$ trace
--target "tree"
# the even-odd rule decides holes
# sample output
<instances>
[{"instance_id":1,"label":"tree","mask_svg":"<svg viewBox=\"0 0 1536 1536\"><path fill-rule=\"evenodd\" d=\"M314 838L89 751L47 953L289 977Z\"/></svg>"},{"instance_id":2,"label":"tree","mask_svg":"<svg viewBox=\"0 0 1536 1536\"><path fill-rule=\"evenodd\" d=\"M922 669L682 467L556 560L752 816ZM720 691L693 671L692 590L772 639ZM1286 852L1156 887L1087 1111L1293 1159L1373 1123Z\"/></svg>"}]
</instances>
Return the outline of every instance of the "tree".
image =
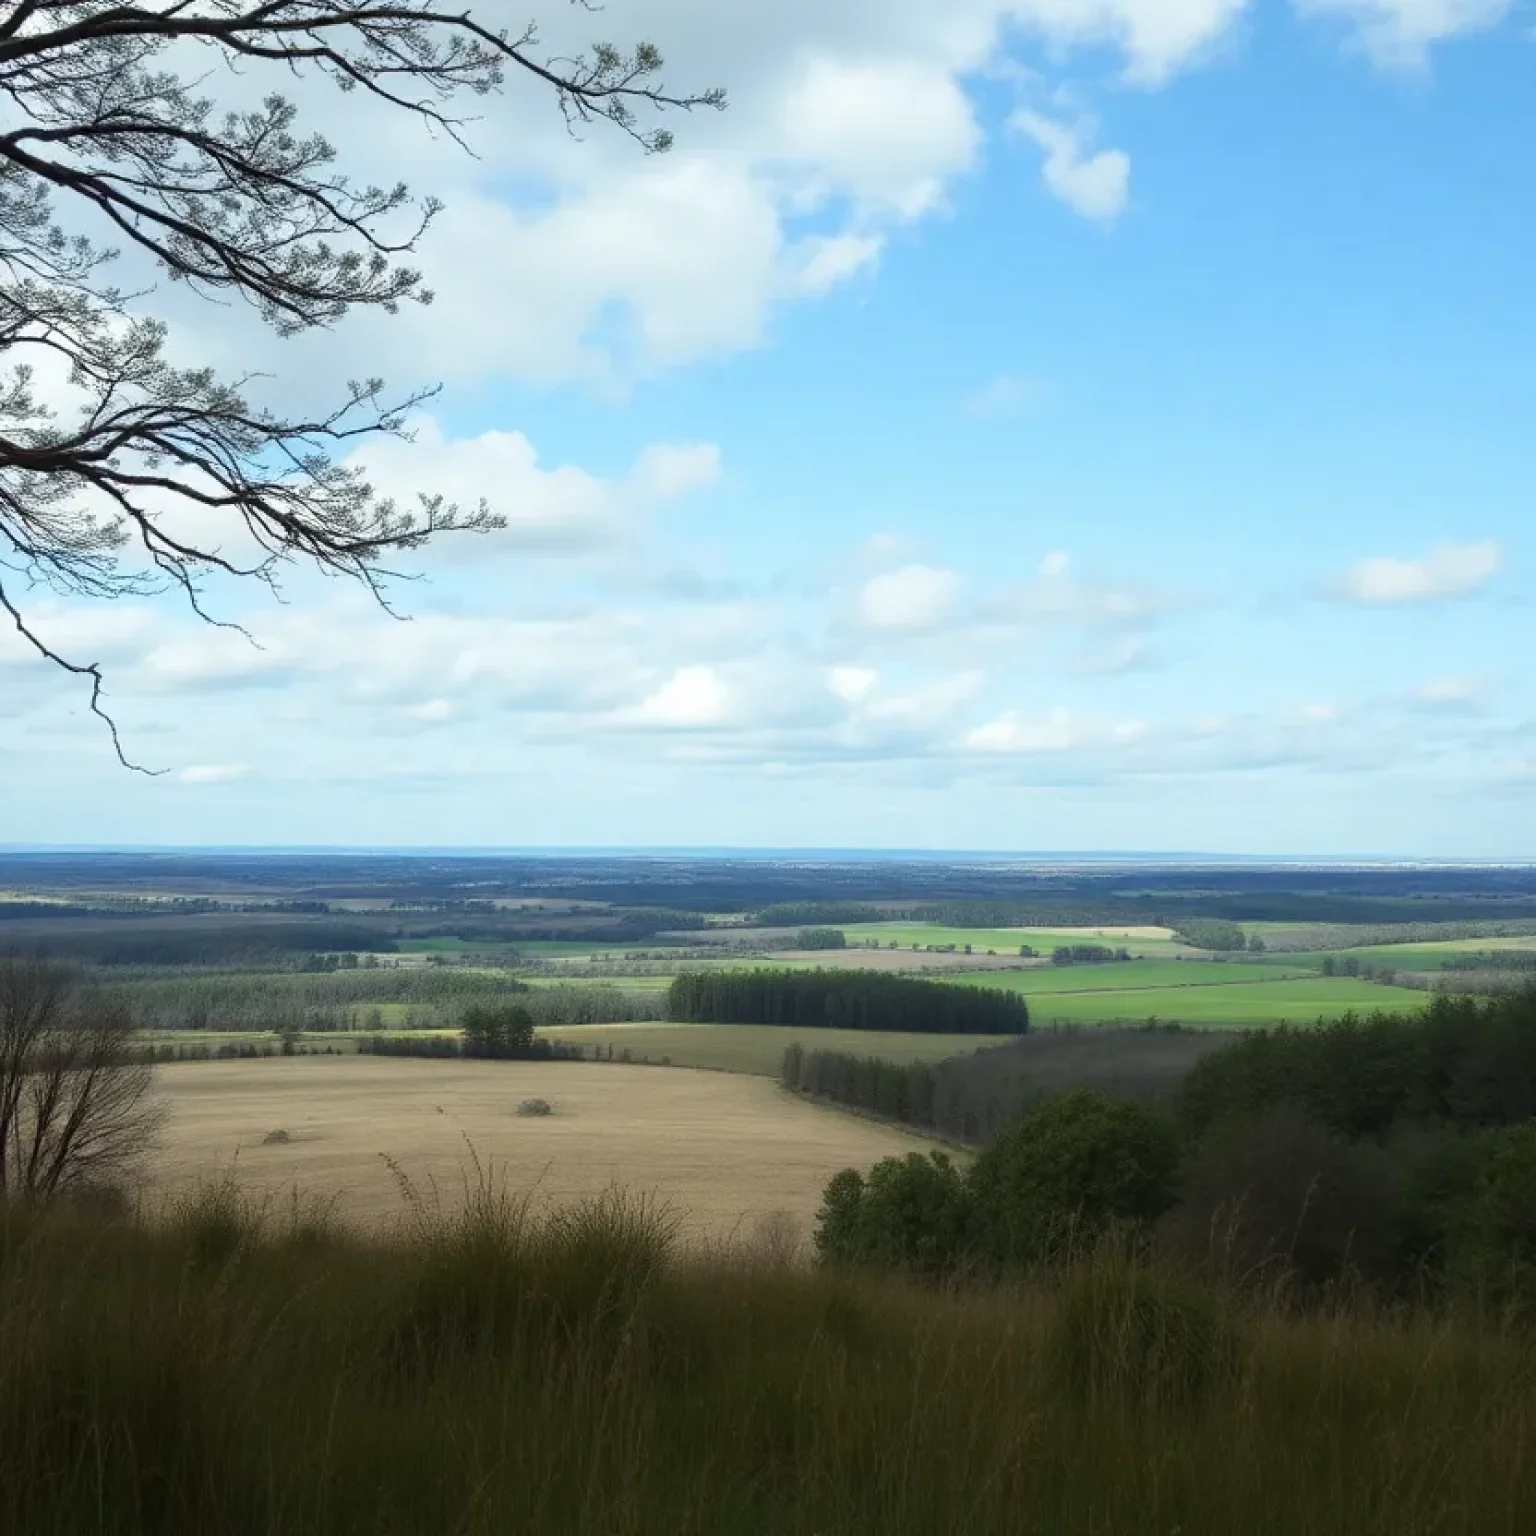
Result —
<instances>
[{"instance_id":1,"label":"tree","mask_svg":"<svg viewBox=\"0 0 1536 1536\"><path fill-rule=\"evenodd\" d=\"M1142 1103L1083 1089L1040 1104L1016 1128L1000 1136L983 1151L972 1168L969 1181L983 1242L991 1257L1004 1265L1051 1258L1074 1241L1089 1238L1117 1223L1146 1224L1160 1216L1174 1200L1179 1152L1175 1128L1156 1110Z\"/></svg>"},{"instance_id":2,"label":"tree","mask_svg":"<svg viewBox=\"0 0 1536 1536\"><path fill-rule=\"evenodd\" d=\"M359 186L331 167L336 153L324 137L299 131L296 107L276 93L246 111L226 112L203 91L216 72L321 77L345 92L363 92L463 142L453 100L500 89L509 69L551 90L571 129L600 120L633 137L646 152L667 150L671 135L640 123L640 111L725 105L721 91L674 95L660 82L661 56L648 42L626 52L603 42L574 59L544 56L533 26L515 35L418 0L13 0L0 17L0 88L7 108L0 136L0 608L39 656L90 682L90 707L105 723L120 762L129 763L102 700L101 666L60 654L28 620L24 594L37 590L101 600L178 589L203 619L202 585L215 572L271 583L293 561L360 580L386 607L387 559L438 533L496 526L489 507L464 509L431 495L409 510L380 495L344 454L372 435L404 435L407 415L434 391L387 396L381 379L356 379L324 412L288 415L248 402L250 380L177 365L166 353L167 327L105 276L114 252L81 230L95 226L204 298L244 301L283 336L329 326L350 311L431 301L417 271L402 263L440 207L433 198L414 204L406 186ZM39 367L68 375L72 403L61 411L39 382ZM227 534L243 527L260 553L242 564L220 551Z\"/></svg>"},{"instance_id":3,"label":"tree","mask_svg":"<svg viewBox=\"0 0 1536 1536\"><path fill-rule=\"evenodd\" d=\"M471 1057L505 1058L517 1052L529 1050L533 1046L535 1029L534 1020L526 1008L515 1004L476 1004L467 1009L461 1017L464 1054Z\"/></svg>"},{"instance_id":4,"label":"tree","mask_svg":"<svg viewBox=\"0 0 1536 1536\"><path fill-rule=\"evenodd\" d=\"M0 960L0 1197L43 1203L78 1189L110 1183L122 1175L149 1145L159 1116L148 1096L153 1073L136 1050L133 1023L120 1007L82 992L64 969L40 960Z\"/></svg>"}]
</instances>

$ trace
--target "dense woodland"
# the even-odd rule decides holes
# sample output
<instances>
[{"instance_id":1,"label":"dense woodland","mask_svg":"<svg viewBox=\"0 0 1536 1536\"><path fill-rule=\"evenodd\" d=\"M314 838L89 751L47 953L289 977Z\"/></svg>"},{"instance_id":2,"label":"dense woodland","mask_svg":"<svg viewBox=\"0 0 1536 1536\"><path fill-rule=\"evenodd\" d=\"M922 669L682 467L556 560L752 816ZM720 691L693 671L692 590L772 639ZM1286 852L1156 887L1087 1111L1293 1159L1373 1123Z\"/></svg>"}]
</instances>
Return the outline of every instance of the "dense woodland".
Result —
<instances>
[{"instance_id":1,"label":"dense woodland","mask_svg":"<svg viewBox=\"0 0 1536 1536\"><path fill-rule=\"evenodd\" d=\"M704 1022L933 1033L1020 1035L1028 1029L1028 1009L1023 999L1014 994L860 971L792 971L762 970L686 973L674 979L667 996L668 1019L678 1022Z\"/></svg>"}]
</instances>

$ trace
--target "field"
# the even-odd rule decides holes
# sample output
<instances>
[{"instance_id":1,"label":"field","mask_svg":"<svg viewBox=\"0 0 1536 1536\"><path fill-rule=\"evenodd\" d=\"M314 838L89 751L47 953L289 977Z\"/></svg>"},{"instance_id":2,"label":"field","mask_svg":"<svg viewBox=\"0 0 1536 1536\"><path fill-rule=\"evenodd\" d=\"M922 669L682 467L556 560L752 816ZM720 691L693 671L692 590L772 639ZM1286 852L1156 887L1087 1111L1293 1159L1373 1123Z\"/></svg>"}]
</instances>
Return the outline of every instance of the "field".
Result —
<instances>
[{"instance_id":1,"label":"field","mask_svg":"<svg viewBox=\"0 0 1536 1536\"><path fill-rule=\"evenodd\" d=\"M1148 1019L1206 1026L1253 1026L1259 1024L1308 1024L1351 1011L1417 1010L1427 1005L1427 993L1344 978L1306 976L1283 980L1097 990L1047 991L1035 983L1060 981L1061 971L964 978L966 984L1023 991L1029 1001L1032 1026L1056 1023L1131 1022Z\"/></svg>"},{"instance_id":2,"label":"field","mask_svg":"<svg viewBox=\"0 0 1536 1536\"><path fill-rule=\"evenodd\" d=\"M614 1183L657 1194L685 1213L690 1230L723 1234L780 1209L808 1227L828 1178L839 1169L922 1147L923 1142L900 1131L807 1104L754 1076L655 1069L617 1064L461 1062L343 1056L190 1064L161 1069L156 1090L170 1112L153 1166L156 1192L164 1194L227 1169L251 1192L278 1193L288 1188L337 1198L338 1215L368 1221L402 1213L401 1193L384 1158L394 1159L419 1188L437 1186L448 1200L458 1196L469 1150L504 1167L511 1187L558 1201L598 1192ZM556 1111L548 1117L519 1118L513 1108L526 1097L545 1097ZM263 1137L280 1129L293 1139L286 1144L262 1146Z\"/></svg>"},{"instance_id":3,"label":"field","mask_svg":"<svg viewBox=\"0 0 1536 1536\"><path fill-rule=\"evenodd\" d=\"M990 949L1017 955L1021 945L1046 953L1059 946L1098 942L1114 948L1125 947L1133 956L1158 956L1196 952L1173 938L1169 929L1141 926L1046 929L984 928L972 929L894 921L840 926L850 945L873 939L886 946L893 941L900 947L954 945L961 950L967 943L983 955Z\"/></svg>"},{"instance_id":4,"label":"field","mask_svg":"<svg viewBox=\"0 0 1536 1536\"><path fill-rule=\"evenodd\" d=\"M1505 951L1536 953L1536 938L1489 937L1399 944L1379 944L1332 951L1310 951L1284 956L1285 961L1294 960L1304 965L1317 966L1327 959L1338 960L1350 958L1403 971L1437 972L1449 961L1453 961L1471 954Z\"/></svg>"}]
</instances>

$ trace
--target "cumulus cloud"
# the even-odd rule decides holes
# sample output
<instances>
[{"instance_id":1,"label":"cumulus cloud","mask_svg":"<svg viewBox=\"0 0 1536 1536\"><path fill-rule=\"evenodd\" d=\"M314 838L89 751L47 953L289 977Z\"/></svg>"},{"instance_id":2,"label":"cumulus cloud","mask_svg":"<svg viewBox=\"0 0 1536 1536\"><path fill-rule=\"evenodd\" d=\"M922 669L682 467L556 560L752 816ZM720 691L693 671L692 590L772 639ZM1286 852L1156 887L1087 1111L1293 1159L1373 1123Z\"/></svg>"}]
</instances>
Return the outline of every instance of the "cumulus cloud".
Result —
<instances>
[{"instance_id":1,"label":"cumulus cloud","mask_svg":"<svg viewBox=\"0 0 1536 1536\"><path fill-rule=\"evenodd\" d=\"M1378 556L1361 559L1331 586L1332 595L1341 600L1366 605L1406 604L1467 597L1483 588L1497 575L1503 563L1500 543L1491 539L1466 544L1440 543L1418 558Z\"/></svg>"},{"instance_id":2,"label":"cumulus cloud","mask_svg":"<svg viewBox=\"0 0 1536 1536\"><path fill-rule=\"evenodd\" d=\"M431 547L433 557L486 559L488 550L565 553L600 547L623 535L640 513L717 483L721 472L721 452L714 444L652 444L643 449L626 475L609 480L572 465L542 466L533 443L520 431L491 430L469 438L450 438L435 419L426 416L412 423L412 440L382 439L353 456L379 490L409 509L424 495L437 495L471 510L483 501L506 522L505 528L487 536L439 541Z\"/></svg>"},{"instance_id":3,"label":"cumulus cloud","mask_svg":"<svg viewBox=\"0 0 1536 1536\"><path fill-rule=\"evenodd\" d=\"M621 711L617 719L628 725L661 729L696 729L720 725L728 718L731 699L730 692L714 667L706 665L690 665L678 669L658 688L631 710Z\"/></svg>"},{"instance_id":4,"label":"cumulus cloud","mask_svg":"<svg viewBox=\"0 0 1536 1536\"><path fill-rule=\"evenodd\" d=\"M917 631L934 628L950 618L954 612L963 587L963 579L954 570L919 564L913 564L869 578L861 589L859 610L862 622L872 629L890 631Z\"/></svg>"},{"instance_id":5,"label":"cumulus cloud","mask_svg":"<svg viewBox=\"0 0 1536 1536\"><path fill-rule=\"evenodd\" d=\"M183 768L177 775L180 782L188 784L213 785L234 782L249 775L249 766L242 764L199 764Z\"/></svg>"},{"instance_id":6,"label":"cumulus cloud","mask_svg":"<svg viewBox=\"0 0 1536 1536\"><path fill-rule=\"evenodd\" d=\"M975 752L1020 755L1068 752L1079 748L1127 746L1144 740L1148 730L1141 722L1103 720L1077 715L1062 705L1042 716L1030 717L1012 709L966 733L963 745Z\"/></svg>"},{"instance_id":7,"label":"cumulus cloud","mask_svg":"<svg viewBox=\"0 0 1536 1536\"><path fill-rule=\"evenodd\" d=\"M1504 20L1514 8L1513 0L1294 0L1299 12L1344 20L1353 27L1362 46L1375 61L1387 67L1422 67L1432 46L1452 39L1491 29Z\"/></svg>"},{"instance_id":8,"label":"cumulus cloud","mask_svg":"<svg viewBox=\"0 0 1536 1536\"><path fill-rule=\"evenodd\" d=\"M827 686L833 694L850 703L857 703L867 698L878 685L879 677L874 669L856 666L834 666L827 674Z\"/></svg>"},{"instance_id":9,"label":"cumulus cloud","mask_svg":"<svg viewBox=\"0 0 1536 1536\"><path fill-rule=\"evenodd\" d=\"M1113 223L1125 209L1129 198L1131 167L1129 155L1117 149L1092 149L1092 130L1088 125L1064 123L1031 109L1021 108L1009 118L1011 128L1033 141L1045 153L1042 175L1049 191L1082 217L1105 224Z\"/></svg>"}]
</instances>

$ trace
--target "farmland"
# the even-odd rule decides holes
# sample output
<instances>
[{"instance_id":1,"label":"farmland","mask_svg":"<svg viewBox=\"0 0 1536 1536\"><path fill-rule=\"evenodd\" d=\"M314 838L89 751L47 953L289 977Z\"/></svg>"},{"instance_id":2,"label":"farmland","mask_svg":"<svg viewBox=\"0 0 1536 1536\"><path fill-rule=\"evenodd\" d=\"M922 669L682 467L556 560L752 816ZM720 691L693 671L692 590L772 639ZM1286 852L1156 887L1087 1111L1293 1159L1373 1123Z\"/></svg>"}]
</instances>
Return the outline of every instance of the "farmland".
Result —
<instances>
[{"instance_id":1,"label":"farmland","mask_svg":"<svg viewBox=\"0 0 1536 1536\"><path fill-rule=\"evenodd\" d=\"M683 1212L696 1231L723 1234L779 1210L808 1225L827 1179L840 1168L922 1146L908 1134L798 1102L759 1077L602 1064L392 1061L350 1056L211 1063L163 1073L160 1091L170 1113L155 1163L152 1201L228 1170L248 1192L272 1196L296 1189L336 1197L338 1215L374 1222L402 1212L401 1191L385 1159L393 1159L420 1191L436 1187L448 1201L460 1190L468 1153L500 1165L511 1188L556 1202L598 1192L615 1182L636 1191L656 1190ZM547 1117L519 1118L513 1110L522 1098L548 1099L555 1111ZM274 1130L292 1138L284 1144L262 1145Z\"/></svg>"}]
</instances>

